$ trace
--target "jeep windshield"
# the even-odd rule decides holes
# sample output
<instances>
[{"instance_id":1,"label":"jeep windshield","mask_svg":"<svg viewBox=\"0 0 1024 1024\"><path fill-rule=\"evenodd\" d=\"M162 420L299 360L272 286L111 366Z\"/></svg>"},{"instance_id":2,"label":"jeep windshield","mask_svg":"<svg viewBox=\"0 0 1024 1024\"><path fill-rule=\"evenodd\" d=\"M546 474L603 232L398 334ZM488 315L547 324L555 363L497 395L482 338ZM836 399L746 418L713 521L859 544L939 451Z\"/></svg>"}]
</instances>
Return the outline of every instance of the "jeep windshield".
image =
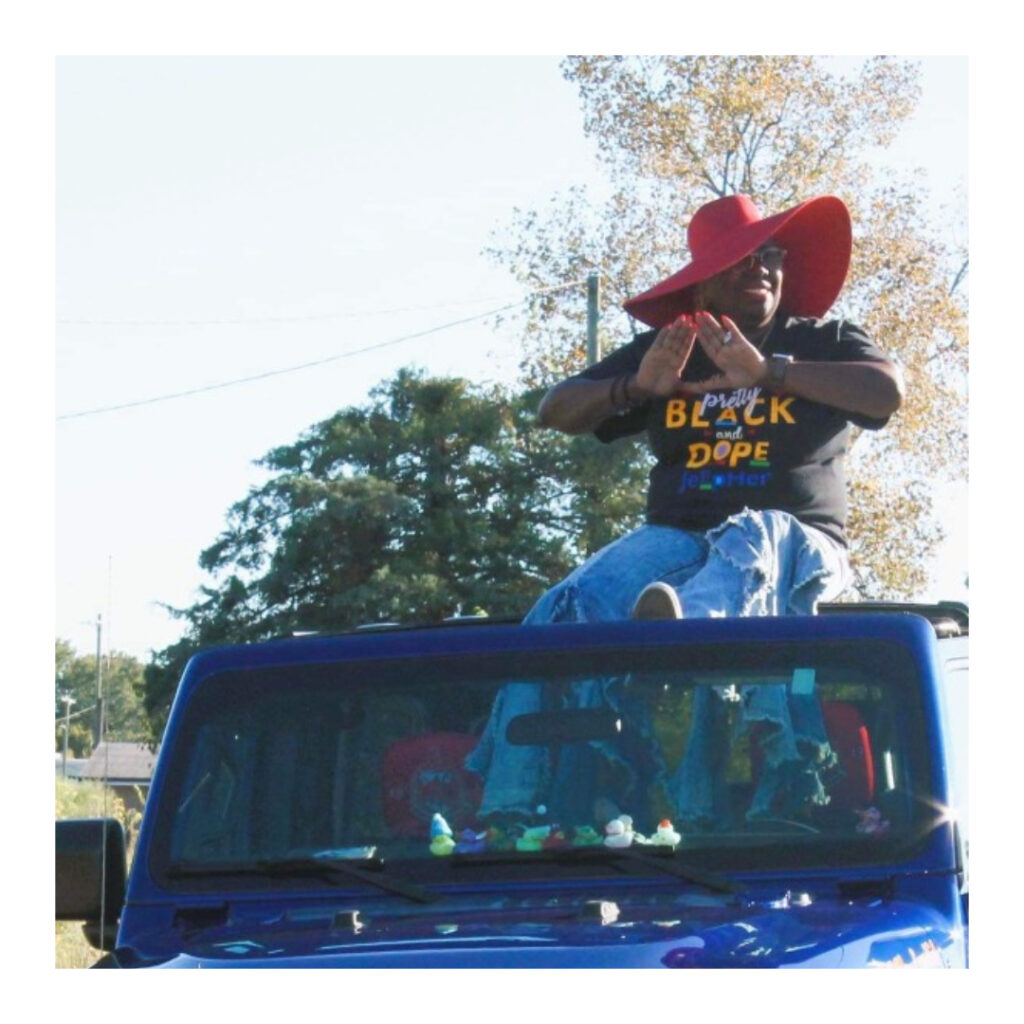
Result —
<instances>
[{"instance_id":1,"label":"jeep windshield","mask_svg":"<svg viewBox=\"0 0 1024 1024\"><path fill-rule=\"evenodd\" d=\"M535 651L510 650L246 668L208 676L192 692L168 773L151 866L159 879L176 888L201 889L235 871L238 888L267 883L263 866L297 861L303 871L271 873L276 885L311 885L329 873L312 870L320 860L417 882L580 877L625 873L672 881L673 874L713 886L728 872L822 869L883 863L909 854L936 824L938 811L928 797L928 748L914 661L900 644L863 638ZM692 872L662 869L670 862Z\"/></svg>"}]
</instances>

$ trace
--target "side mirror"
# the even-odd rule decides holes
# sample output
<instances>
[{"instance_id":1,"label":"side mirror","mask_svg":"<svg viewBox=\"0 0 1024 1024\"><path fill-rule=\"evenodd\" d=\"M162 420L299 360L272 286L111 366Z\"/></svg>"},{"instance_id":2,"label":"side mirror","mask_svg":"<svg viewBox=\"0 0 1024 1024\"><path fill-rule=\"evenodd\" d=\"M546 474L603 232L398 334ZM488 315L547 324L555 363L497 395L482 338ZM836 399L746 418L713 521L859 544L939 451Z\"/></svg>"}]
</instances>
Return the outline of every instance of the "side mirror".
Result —
<instances>
[{"instance_id":1,"label":"side mirror","mask_svg":"<svg viewBox=\"0 0 1024 1024\"><path fill-rule=\"evenodd\" d=\"M117 922L120 916L126 894L126 852L124 830L116 819L68 819L56 821L56 895L55 920L79 920L85 922L85 933L92 946L105 950L113 948Z\"/></svg>"}]
</instances>

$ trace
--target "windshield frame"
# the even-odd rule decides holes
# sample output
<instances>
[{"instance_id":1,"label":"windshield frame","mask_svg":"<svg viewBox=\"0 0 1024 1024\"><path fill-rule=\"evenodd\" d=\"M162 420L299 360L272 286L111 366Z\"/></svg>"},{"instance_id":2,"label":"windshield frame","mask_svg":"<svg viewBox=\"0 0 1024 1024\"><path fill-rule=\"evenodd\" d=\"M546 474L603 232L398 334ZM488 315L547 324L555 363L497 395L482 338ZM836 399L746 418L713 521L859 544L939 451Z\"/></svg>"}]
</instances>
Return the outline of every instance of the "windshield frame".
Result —
<instances>
[{"instance_id":1,"label":"windshield frame","mask_svg":"<svg viewBox=\"0 0 1024 1024\"><path fill-rule=\"evenodd\" d=\"M685 656L691 665L718 664L723 656L732 660L744 645L733 636L726 642L703 639L702 643L638 643L635 636L632 644L549 647L534 649L474 650L469 660L466 651L421 654L416 662L419 673L427 663L438 673L465 672L470 659L476 676L492 674L508 677L511 658L526 672L538 665L579 667L581 658L599 660L602 666L631 666L635 671ZM871 858L841 842L818 848L823 855L810 864L799 855L799 841L791 843L795 856L750 857L752 851L781 853L783 846L748 846L743 853L712 847L713 854L694 846L684 850L694 867L743 873L889 867L923 853L934 825L912 836L877 840L870 848ZM261 685L280 688L282 671L308 679L328 679L352 661L343 658L326 661L300 660L220 669L195 680L173 726L180 736L195 728L196 716L211 702L237 700L240 692L258 690ZM572 870L540 868L540 861L525 856L520 863L493 865L485 870L462 869L454 873L444 859L387 858L392 869L414 881L446 884L482 883L505 885L544 879L564 882L594 878L594 866ZM856 642L884 645L882 663L902 665L901 693L920 736L907 752L920 759L911 772L921 788L917 800L935 803L931 785L934 775L927 732L929 710L916 657L910 647L893 639L868 633ZM188 748L178 743L165 763L159 811L149 829L156 841L146 843L148 866L156 883L169 889L194 891L213 889L203 881L169 877L168 834L170 809L176 806L175 791L180 793L182 764ZM776 638L770 646L756 640L747 641L744 660L762 665L794 643L811 644L815 649L839 651L853 640L846 630L826 630L824 637ZM359 660L363 671L409 673L410 656L400 654ZM240 890L266 889L267 879L231 879L231 886ZM292 887L318 888L332 884L307 878L295 883L272 879L271 884ZM597 869L597 873L622 878L622 870L610 867Z\"/></svg>"}]
</instances>

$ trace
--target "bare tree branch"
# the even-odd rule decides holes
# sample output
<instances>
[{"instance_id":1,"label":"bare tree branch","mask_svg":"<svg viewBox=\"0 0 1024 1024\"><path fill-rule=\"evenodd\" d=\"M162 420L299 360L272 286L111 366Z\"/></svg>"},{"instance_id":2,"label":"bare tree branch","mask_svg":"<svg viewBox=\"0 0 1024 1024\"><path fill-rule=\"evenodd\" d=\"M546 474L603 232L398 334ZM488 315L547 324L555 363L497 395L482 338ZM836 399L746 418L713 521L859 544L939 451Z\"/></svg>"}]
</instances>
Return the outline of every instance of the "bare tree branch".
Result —
<instances>
[{"instance_id":1,"label":"bare tree branch","mask_svg":"<svg viewBox=\"0 0 1024 1024\"><path fill-rule=\"evenodd\" d=\"M952 284L949 290L950 295L954 294L964 279L967 273L969 262L969 258L965 258L960 268L955 276Z\"/></svg>"}]
</instances>

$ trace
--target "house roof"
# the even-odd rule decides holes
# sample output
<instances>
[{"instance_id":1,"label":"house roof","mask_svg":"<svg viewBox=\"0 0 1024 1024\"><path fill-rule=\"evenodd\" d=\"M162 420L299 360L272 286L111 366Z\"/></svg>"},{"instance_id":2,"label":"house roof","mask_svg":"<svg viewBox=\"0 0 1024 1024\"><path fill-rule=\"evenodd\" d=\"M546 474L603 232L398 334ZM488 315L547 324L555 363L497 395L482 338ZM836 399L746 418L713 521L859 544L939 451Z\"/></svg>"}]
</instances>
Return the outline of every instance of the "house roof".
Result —
<instances>
[{"instance_id":1,"label":"house roof","mask_svg":"<svg viewBox=\"0 0 1024 1024\"><path fill-rule=\"evenodd\" d=\"M80 778L106 780L110 782L148 783L151 777L157 754L147 744L124 742L102 742L96 748L80 772Z\"/></svg>"},{"instance_id":2,"label":"house roof","mask_svg":"<svg viewBox=\"0 0 1024 1024\"><path fill-rule=\"evenodd\" d=\"M81 772L88 760L69 757L66 764L66 774L68 778L77 779L81 777ZM57 776L63 776L65 767L63 755L59 751L55 753L55 768Z\"/></svg>"}]
</instances>

